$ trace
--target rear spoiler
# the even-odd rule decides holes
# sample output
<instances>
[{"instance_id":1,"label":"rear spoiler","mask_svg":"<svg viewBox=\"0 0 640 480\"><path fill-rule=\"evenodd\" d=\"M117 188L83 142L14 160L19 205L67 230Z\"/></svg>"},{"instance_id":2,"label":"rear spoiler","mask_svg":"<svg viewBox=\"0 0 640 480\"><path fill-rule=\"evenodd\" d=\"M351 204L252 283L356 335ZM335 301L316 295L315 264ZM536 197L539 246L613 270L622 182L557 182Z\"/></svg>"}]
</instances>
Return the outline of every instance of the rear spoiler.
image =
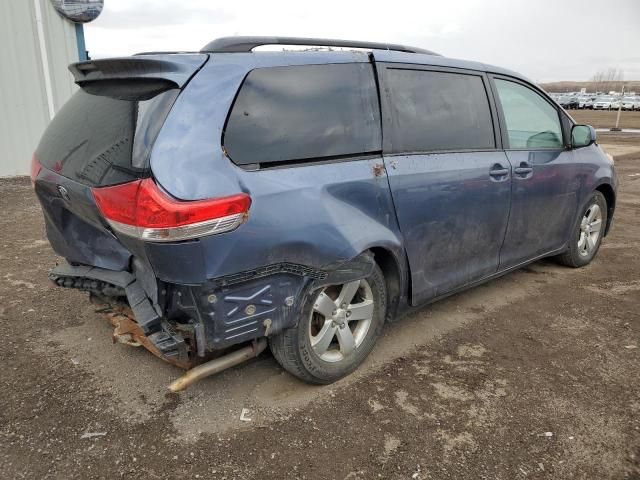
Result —
<instances>
[{"instance_id":1,"label":"rear spoiler","mask_svg":"<svg viewBox=\"0 0 640 480\"><path fill-rule=\"evenodd\" d=\"M76 84L89 93L125 100L146 100L166 90L182 88L204 64L209 56L205 54L180 54L176 55L161 55L114 58L87 61L70 64L68 68L73 75Z\"/></svg>"}]
</instances>

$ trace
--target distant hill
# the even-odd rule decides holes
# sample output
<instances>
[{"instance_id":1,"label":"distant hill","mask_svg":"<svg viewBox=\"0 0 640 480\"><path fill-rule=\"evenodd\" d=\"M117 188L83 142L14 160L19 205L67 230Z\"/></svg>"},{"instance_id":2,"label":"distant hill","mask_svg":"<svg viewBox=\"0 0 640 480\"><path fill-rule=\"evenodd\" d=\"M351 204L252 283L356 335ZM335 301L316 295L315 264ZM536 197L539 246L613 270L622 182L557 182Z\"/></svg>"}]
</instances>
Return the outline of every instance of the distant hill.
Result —
<instances>
[{"instance_id":1,"label":"distant hill","mask_svg":"<svg viewBox=\"0 0 640 480\"><path fill-rule=\"evenodd\" d=\"M638 94L640 94L640 80L634 80L632 81L614 81L603 83L599 85L594 82L586 81L581 82L575 81L565 81L545 83L541 83L540 85L546 92L556 92L560 93L565 92L577 92L581 90L581 88L586 88L588 92L593 92L600 91L607 92L614 90L620 92L623 84L625 87L625 91L634 91Z\"/></svg>"}]
</instances>

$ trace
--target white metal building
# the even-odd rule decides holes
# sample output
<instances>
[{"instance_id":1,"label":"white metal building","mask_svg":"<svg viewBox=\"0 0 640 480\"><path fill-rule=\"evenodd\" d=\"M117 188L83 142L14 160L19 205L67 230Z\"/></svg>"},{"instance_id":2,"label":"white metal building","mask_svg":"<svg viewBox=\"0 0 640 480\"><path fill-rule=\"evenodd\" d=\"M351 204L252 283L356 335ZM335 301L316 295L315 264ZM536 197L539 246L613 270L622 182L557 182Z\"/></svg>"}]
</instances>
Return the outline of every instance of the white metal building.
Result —
<instances>
[{"instance_id":1,"label":"white metal building","mask_svg":"<svg viewBox=\"0 0 640 480\"><path fill-rule=\"evenodd\" d=\"M75 89L72 76L67 69L68 63L77 62L85 53L82 26L71 22L58 14L50 0L0 0L0 117L0 176L28 175L32 154L46 125Z\"/></svg>"}]
</instances>

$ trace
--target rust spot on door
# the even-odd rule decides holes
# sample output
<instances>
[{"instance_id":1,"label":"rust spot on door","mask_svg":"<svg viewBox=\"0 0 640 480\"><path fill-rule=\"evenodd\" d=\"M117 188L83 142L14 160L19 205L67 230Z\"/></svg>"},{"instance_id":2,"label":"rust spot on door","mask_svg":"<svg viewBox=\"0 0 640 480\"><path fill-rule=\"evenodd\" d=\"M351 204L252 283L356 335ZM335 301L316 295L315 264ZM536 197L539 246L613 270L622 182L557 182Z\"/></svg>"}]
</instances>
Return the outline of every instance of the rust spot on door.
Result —
<instances>
[{"instance_id":1,"label":"rust spot on door","mask_svg":"<svg viewBox=\"0 0 640 480\"><path fill-rule=\"evenodd\" d=\"M383 176L385 172L385 168L383 163L375 163L372 168L374 176L377 177Z\"/></svg>"}]
</instances>

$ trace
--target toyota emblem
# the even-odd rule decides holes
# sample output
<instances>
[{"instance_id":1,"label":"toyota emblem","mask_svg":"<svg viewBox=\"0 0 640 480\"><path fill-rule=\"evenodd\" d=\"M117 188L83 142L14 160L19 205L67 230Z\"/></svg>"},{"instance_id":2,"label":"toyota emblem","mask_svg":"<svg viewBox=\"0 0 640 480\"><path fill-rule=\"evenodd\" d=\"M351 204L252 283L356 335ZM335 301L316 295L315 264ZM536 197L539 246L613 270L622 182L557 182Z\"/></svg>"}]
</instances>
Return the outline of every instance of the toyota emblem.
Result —
<instances>
[{"instance_id":1,"label":"toyota emblem","mask_svg":"<svg viewBox=\"0 0 640 480\"><path fill-rule=\"evenodd\" d=\"M66 188L60 185L57 188L60 195L66 202L70 201L70 197L68 192Z\"/></svg>"}]
</instances>

